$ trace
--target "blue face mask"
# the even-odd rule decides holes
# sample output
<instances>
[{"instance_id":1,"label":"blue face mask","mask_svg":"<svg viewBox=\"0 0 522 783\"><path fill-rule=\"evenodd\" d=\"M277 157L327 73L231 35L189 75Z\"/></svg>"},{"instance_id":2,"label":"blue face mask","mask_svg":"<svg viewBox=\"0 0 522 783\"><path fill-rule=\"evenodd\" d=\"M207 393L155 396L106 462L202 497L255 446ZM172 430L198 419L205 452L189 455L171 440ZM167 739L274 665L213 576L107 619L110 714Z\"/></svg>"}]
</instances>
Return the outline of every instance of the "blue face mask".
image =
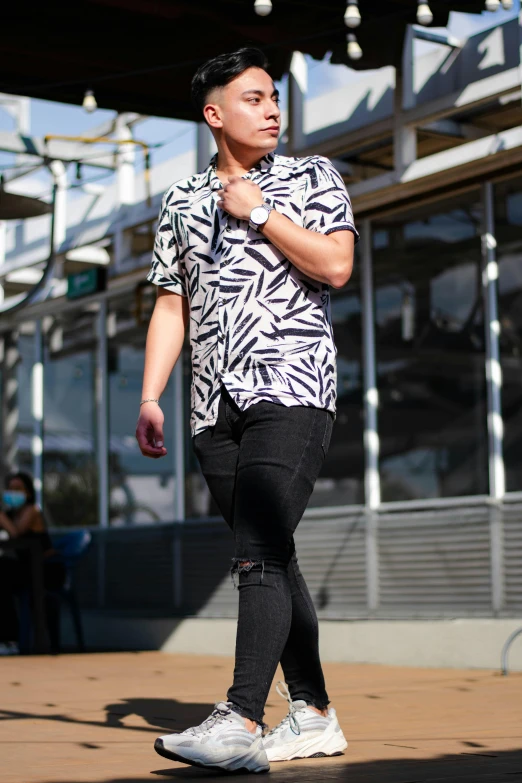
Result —
<instances>
[{"instance_id":1,"label":"blue face mask","mask_svg":"<svg viewBox=\"0 0 522 783\"><path fill-rule=\"evenodd\" d=\"M13 509L19 508L24 505L27 499L25 493L21 491L17 490L4 490L2 497L4 505L8 508Z\"/></svg>"}]
</instances>

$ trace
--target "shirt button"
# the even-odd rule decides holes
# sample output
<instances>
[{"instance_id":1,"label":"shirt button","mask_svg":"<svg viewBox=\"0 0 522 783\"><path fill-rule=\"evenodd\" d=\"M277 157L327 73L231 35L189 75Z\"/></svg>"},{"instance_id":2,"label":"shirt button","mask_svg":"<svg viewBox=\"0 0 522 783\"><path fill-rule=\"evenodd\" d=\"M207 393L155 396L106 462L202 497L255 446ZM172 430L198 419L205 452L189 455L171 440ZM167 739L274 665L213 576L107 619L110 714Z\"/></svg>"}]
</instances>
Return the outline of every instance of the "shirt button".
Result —
<instances>
[{"instance_id":1,"label":"shirt button","mask_svg":"<svg viewBox=\"0 0 522 783\"><path fill-rule=\"evenodd\" d=\"M229 232L232 230L230 226L228 224L226 227L226 231Z\"/></svg>"}]
</instances>

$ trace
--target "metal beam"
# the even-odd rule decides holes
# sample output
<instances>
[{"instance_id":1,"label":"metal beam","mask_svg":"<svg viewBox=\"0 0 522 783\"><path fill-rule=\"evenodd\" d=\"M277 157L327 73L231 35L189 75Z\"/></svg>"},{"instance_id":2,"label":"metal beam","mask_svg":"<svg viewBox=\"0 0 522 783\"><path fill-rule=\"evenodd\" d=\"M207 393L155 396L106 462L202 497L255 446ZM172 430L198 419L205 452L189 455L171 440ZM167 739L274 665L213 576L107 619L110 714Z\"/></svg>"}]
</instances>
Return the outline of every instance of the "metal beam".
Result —
<instances>
[{"instance_id":1,"label":"metal beam","mask_svg":"<svg viewBox=\"0 0 522 783\"><path fill-rule=\"evenodd\" d=\"M513 68L469 84L465 88L410 108L406 104L402 117L403 124L417 127L473 109L477 107L498 101L520 87L520 68ZM329 156L340 156L350 151L364 149L368 144L391 137L393 133L394 118L390 117L340 134L324 128L324 136L319 132L313 133L313 144L308 136L305 140L305 146L300 151L300 155L319 154Z\"/></svg>"},{"instance_id":2,"label":"metal beam","mask_svg":"<svg viewBox=\"0 0 522 783\"><path fill-rule=\"evenodd\" d=\"M51 160L58 160L66 163L82 161L91 166L109 169L115 169L115 160L114 155L108 154L105 149L98 154L91 144L81 144L74 142L67 142L56 140L51 140L46 143L43 138L28 136L6 131L0 131L0 150L18 155L24 155L40 158L44 161ZM33 161L29 160L28 165Z\"/></svg>"},{"instance_id":3,"label":"metal beam","mask_svg":"<svg viewBox=\"0 0 522 783\"><path fill-rule=\"evenodd\" d=\"M426 193L434 189L465 182L466 178L476 179L490 175L497 170L511 165L516 166L522 164L522 125L493 135L464 144L417 160L406 169L400 178L394 173L386 174L352 185L350 191L354 208L359 214L396 203L399 200Z\"/></svg>"}]
</instances>

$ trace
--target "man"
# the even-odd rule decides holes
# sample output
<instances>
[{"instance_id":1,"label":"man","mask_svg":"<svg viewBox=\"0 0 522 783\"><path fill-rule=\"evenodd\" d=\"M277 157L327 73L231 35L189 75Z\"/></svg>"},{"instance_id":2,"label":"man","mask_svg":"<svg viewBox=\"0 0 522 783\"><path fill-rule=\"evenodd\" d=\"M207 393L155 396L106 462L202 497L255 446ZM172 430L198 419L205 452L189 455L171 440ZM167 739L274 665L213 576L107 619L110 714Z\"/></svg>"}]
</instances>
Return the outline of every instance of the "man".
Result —
<instances>
[{"instance_id":1,"label":"man","mask_svg":"<svg viewBox=\"0 0 522 783\"><path fill-rule=\"evenodd\" d=\"M336 383L335 352L330 315L329 286L343 287L351 275L356 232L349 199L341 177L327 159L316 156L300 159L274 155L280 130L278 95L260 50L244 49L212 59L197 70L192 83L193 98L214 136L219 151L205 171L173 185L164 195L149 280L158 286L158 296L148 331L141 410L136 434L143 455L155 458L164 457L163 416L158 401L181 350L185 329L189 322L193 372L191 424L194 448L211 493L234 535L235 548L232 571L240 593L234 681L226 697L201 726L157 739L155 748L161 755L190 764L228 771L265 772L270 761L341 753L347 745L327 695L318 651L318 624L313 604L297 563L293 535L305 509L328 449L335 412ZM289 715L268 735L263 736L264 705L279 661L288 686Z\"/></svg>"}]
</instances>

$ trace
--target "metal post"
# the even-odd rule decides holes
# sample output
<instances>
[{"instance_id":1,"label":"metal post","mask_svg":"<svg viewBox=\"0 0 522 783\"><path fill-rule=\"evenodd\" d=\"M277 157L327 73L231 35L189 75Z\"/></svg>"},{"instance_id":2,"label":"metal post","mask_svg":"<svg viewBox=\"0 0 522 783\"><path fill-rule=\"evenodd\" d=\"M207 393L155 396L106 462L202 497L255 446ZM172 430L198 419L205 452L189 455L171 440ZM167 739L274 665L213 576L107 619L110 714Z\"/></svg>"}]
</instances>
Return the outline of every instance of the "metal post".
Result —
<instances>
[{"instance_id":1,"label":"metal post","mask_svg":"<svg viewBox=\"0 0 522 783\"><path fill-rule=\"evenodd\" d=\"M196 156L196 170L199 172L204 170L209 165L209 161L211 157L214 144L213 138L210 130L206 122L197 123Z\"/></svg>"},{"instance_id":2,"label":"metal post","mask_svg":"<svg viewBox=\"0 0 522 783\"><path fill-rule=\"evenodd\" d=\"M503 498L505 491L505 476L503 456L503 423L501 409L501 394L502 378L499 343L500 325L498 318L497 289L498 267L496 256L496 247L493 204L493 186L491 182L487 182L482 185L484 208L484 230L482 236L482 280L485 315L486 378L487 386L487 404L488 408L487 423L489 446L489 466L490 496L498 500Z\"/></svg>"},{"instance_id":3,"label":"metal post","mask_svg":"<svg viewBox=\"0 0 522 783\"><path fill-rule=\"evenodd\" d=\"M371 220L365 219L362 225L362 277L361 284L363 343L364 423L364 437L365 471L364 475L366 516L366 557L367 601L369 613L378 609L379 599L378 524L377 510L380 504L379 449L379 440L377 426L377 416L378 396L376 375L373 284L371 230Z\"/></svg>"},{"instance_id":4,"label":"metal post","mask_svg":"<svg viewBox=\"0 0 522 783\"><path fill-rule=\"evenodd\" d=\"M183 348L173 370L173 420L174 425L173 430L175 485L175 522L173 534L172 566L173 570L173 595L175 608L180 610L183 600L183 583L182 560L183 532L183 523L185 519L185 484L184 435L185 431L184 410L183 355Z\"/></svg>"},{"instance_id":5,"label":"metal post","mask_svg":"<svg viewBox=\"0 0 522 783\"><path fill-rule=\"evenodd\" d=\"M403 119L403 91L404 87L403 76L403 65L401 61L395 70L394 109L394 168L398 179L400 180L406 168L417 159L417 133L416 128L404 124ZM411 86L406 78L406 91L410 93L407 97L407 100L411 101Z\"/></svg>"},{"instance_id":6,"label":"metal post","mask_svg":"<svg viewBox=\"0 0 522 783\"><path fill-rule=\"evenodd\" d=\"M117 165L118 199L120 205L128 205L135 203L135 148L133 144L122 143L118 148ZM123 141L131 140L133 137L131 128L125 122L125 115L118 115L116 122L116 139Z\"/></svg>"},{"instance_id":7,"label":"metal post","mask_svg":"<svg viewBox=\"0 0 522 783\"><path fill-rule=\"evenodd\" d=\"M175 365L173 372L173 386L174 404L173 408L174 430L173 434L174 450L175 494L175 499L174 504L176 521L184 521L185 517L185 472L184 449L184 401L183 397L184 393L183 374L183 351L179 357Z\"/></svg>"},{"instance_id":8,"label":"metal post","mask_svg":"<svg viewBox=\"0 0 522 783\"><path fill-rule=\"evenodd\" d=\"M503 455L503 423L501 405L502 373L501 369L499 340L500 330L497 295L498 264L496 258L496 247L493 198L493 186L491 182L485 182L482 187L484 218L482 241L482 284L484 301L485 357L487 396L488 461L489 473L489 494L491 499L490 514L490 541L492 608L496 613L504 607L504 555L503 524L501 502L505 493L505 471Z\"/></svg>"},{"instance_id":9,"label":"metal post","mask_svg":"<svg viewBox=\"0 0 522 783\"><path fill-rule=\"evenodd\" d=\"M376 372L374 319L374 308L371 235L371 224L370 220L364 220L362 227L362 267L361 271L362 285L363 366L364 388L364 413L365 421L364 438L365 460L365 500L367 507L374 509L380 505L380 484L378 460L379 456L379 440L377 428L377 418L378 396Z\"/></svg>"},{"instance_id":10,"label":"metal post","mask_svg":"<svg viewBox=\"0 0 522 783\"><path fill-rule=\"evenodd\" d=\"M304 56L301 52L294 52L292 58L288 78L288 148L291 155L297 154L298 150L303 148L305 144L304 121L304 104L307 91L308 71L306 60Z\"/></svg>"},{"instance_id":11,"label":"metal post","mask_svg":"<svg viewBox=\"0 0 522 783\"><path fill-rule=\"evenodd\" d=\"M98 491L99 495L99 526L106 529L109 524L109 472L108 449L108 377L107 356L108 352L107 339L107 299L100 299L97 321L97 341L96 390L97 434Z\"/></svg>"},{"instance_id":12,"label":"metal post","mask_svg":"<svg viewBox=\"0 0 522 783\"><path fill-rule=\"evenodd\" d=\"M33 462L33 476L37 503L42 509L43 501L43 439L44 435L43 426L44 371L43 366L43 338L42 323L39 318L35 323L34 344L34 361L32 369L31 398L33 425L32 450Z\"/></svg>"}]
</instances>

